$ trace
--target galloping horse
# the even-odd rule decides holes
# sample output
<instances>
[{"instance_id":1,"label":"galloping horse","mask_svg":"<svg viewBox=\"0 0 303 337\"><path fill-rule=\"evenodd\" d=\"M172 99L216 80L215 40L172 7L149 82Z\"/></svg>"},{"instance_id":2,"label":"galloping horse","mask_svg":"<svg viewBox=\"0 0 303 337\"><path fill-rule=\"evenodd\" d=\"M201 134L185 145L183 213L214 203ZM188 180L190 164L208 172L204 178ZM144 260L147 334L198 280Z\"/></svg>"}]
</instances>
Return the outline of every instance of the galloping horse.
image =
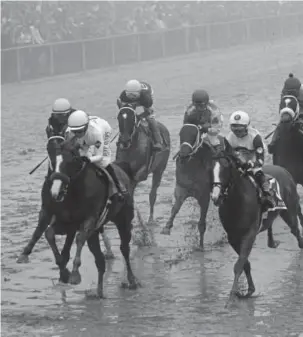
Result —
<instances>
[{"instance_id":1,"label":"galloping horse","mask_svg":"<svg viewBox=\"0 0 303 337\"><path fill-rule=\"evenodd\" d=\"M278 130L278 136L275 142L274 148L270 151L273 155L273 164L281 166L287 169L291 174L296 184L299 184L303 186L303 131L299 129L299 124L290 119L288 115L282 114L280 118L279 125L277 126Z\"/></svg>"},{"instance_id":2,"label":"galloping horse","mask_svg":"<svg viewBox=\"0 0 303 337\"><path fill-rule=\"evenodd\" d=\"M38 224L34 231L31 238L27 244L18 258L16 263L29 263L29 255L31 254L34 247L39 240L49 224L50 219L42 199L41 209L39 213ZM54 173L57 167L61 163L58 161L61 157L60 152L60 144L66 139L61 136L52 136L48 138L47 145L47 149L49 161L48 172L46 178L46 180L43 185L43 190L49 186L49 179L52 173ZM105 255L106 259L110 259L114 257L111 248L110 242L105 232L101 233L106 249L106 253ZM66 247L67 251L71 248ZM72 245L72 240L69 244Z\"/></svg>"},{"instance_id":3,"label":"galloping horse","mask_svg":"<svg viewBox=\"0 0 303 337\"><path fill-rule=\"evenodd\" d=\"M234 280L228 302L234 300L236 296L241 297L249 297L254 293L255 289L251 274L251 267L248 259L257 235L259 233L271 227L275 219L279 214L289 227L292 234L296 237L299 247L303 249L303 239L300 233L297 215L301 212L300 208L299 199L296 189L296 185L290 173L285 169L279 166L269 165L264 167L264 171L270 179L271 184L276 186L276 189L287 206L283 209L268 212L267 218L264 219L258 191L253 178L244 169L241 173L238 168L238 158L233 154L222 152L214 157L213 176L213 184L212 199L219 208L219 216L228 237L228 241L239 257L234 267ZM246 294L241 294L238 290L238 280L244 269L248 284L248 290Z\"/></svg>"},{"instance_id":4,"label":"galloping horse","mask_svg":"<svg viewBox=\"0 0 303 337\"><path fill-rule=\"evenodd\" d=\"M162 176L166 168L170 152L170 135L168 130L162 123L158 122L162 139L162 150L158 152L153 152L153 142L150 131L147 124L144 119L136 114L135 109L131 106L127 105L120 109L117 117L118 121L120 134L117 144L117 148L116 159L129 163L134 176L134 189L139 182L145 181L150 173L153 173L152 182L152 187L149 195L150 213L148 222L151 223L154 221L154 207L157 195L157 191L162 179Z\"/></svg>"},{"instance_id":5,"label":"galloping horse","mask_svg":"<svg viewBox=\"0 0 303 337\"><path fill-rule=\"evenodd\" d=\"M79 146L72 140L64 140L57 149L57 156L59 156L55 171L51 175L47 183L43 185L42 200L48 215L50 223L45 232L46 238L53 252L56 263L60 270L60 280L65 283L78 284L82 281L79 271L81 263L81 252L86 240L90 251L94 254L98 275L98 282L97 293L89 294L91 296L103 298L103 277L105 270L105 259L100 247L99 232L103 232L103 227L109 220L116 224L121 242L120 248L126 263L128 280L131 288L135 289L138 284L132 271L129 258L132 223L134 212L133 197L126 198L122 201L116 197L117 188L112 179L105 170L100 169L79 155ZM131 172L127 163L119 163L112 163L118 178L129 191L131 184ZM69 259L70 247L66 242L72 242L77 232L76 241L76 253L73 263L73 269L71 273L66 267ZM55 239L55 234L66 235L65 249L60 253L57 247Z\"/></svg>"},{"instance_id":6,"label":"galloping horse","mask_svg":"<svg viewBox=\"0 0 303 337\"><path fill-rule=\"evenodd\" d=\"M173 226L173 222L181 207L185 200L189 197L193 197L198 201L200 208L200 217L198 225L200 236L200 249L203 250L204 244L204 236L206 228L206 218L210 200L210 195L212 188L212 158L214 149L212 145L201 139L199 128L193 124L184 124L179 132L180 140L180 148L176 163L176 184L174 192L175 202L172 208L170 217L165 226L160 233L165 234L170 234L171 229ZM218 138L219 141L223 141L223 138Z\"/></svg>"}]
</instances>

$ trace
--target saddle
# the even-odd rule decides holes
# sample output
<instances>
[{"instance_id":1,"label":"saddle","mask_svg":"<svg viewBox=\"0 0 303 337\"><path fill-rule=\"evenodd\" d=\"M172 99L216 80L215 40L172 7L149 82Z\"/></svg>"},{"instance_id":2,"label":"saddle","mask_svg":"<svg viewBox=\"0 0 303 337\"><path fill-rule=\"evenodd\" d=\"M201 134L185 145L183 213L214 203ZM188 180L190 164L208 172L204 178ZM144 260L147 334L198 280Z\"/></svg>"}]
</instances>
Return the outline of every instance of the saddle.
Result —
<instances>
[{"instance_id":1,"label":"saddle","mask_svg":"<svg viewBox=\"0 0 303 337\"><path fill-rule=\"evenodd\" d=\"M287 208L282 198L280 191L280 186L278 181L272 176L268 174L265 174L265 176L269 189L273 203L273 207L268 208L267 207L266 212L271 212L273 211L287 209ZM248 176L251 181L256 188L257 189L258 197L262 205L264 203L264 199L263 194L261 188L254 178L253 175L249 174Z\"/></svg>"}]
</instances>

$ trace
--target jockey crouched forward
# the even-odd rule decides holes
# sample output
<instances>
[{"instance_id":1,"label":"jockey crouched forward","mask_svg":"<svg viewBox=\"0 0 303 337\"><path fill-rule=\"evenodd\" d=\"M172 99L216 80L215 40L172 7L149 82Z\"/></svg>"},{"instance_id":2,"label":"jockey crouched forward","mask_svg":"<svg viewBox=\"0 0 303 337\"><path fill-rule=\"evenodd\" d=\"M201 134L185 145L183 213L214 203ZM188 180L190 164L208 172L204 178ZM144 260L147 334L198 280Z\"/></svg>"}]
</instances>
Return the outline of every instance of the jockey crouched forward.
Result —
<instances>
[{"instance_id":1,"label":"jockey crouched forward","mask_svg":"<svg viewBox=\"0 0 303 337\"><path fill-rule=\"evenodd\" d=\"M51 115L48 120L48 124L45 131L46 131L47 137L49 138L53 136L64 136L67 126L68 119L71 113L77 110L73 109L70 103L67 99L63 98L60 98L55 100L53 104L52 109Z\"/></svg>"},{"instance_id":2,"label":"jockey crouched forward","mask_svg":"<svg viewBox=\"0 0 303 337\"><path fill-rule=\"evenodd\" d=\"M204 90L195 90L192 95L192 102L187 108L184 115L183 124L193 124L199 127L201 134L206 133L208 140L212 145L216 147L222 145L218 137L222 127L223 119L222 115L219 109L209 97L209 94Z\"/></svg>"},{"instance_id":3,"label":"jockey crouched forward","mask_svg":"<svg viewBox=\"0 0 303 337\"><path fill-rule=\"evenodd\" d=\"M286 80L285 79L284 85L281 92L281 97L279 107L279 114L282 115L282 114L289 115L294 122L297 128L303 132L303 86L301 82L298 78L294 77L292 72ZM269 153L273 153L277 142L279 138L280 130L278 125L275 131L272 140L268 146Z\"/></svg>"},{"instance_id":4,"label":"jockey crouched forward","mask_svg":"<svg viewBox=\"0 0 303 337\"><path fill-rule=\"evenodd\" d=\"M264 164L265 150L264 143L262 138L260 134L256 129L249 127L250 121L250 117L246 112L242 111L235 111L230 117L229 123L231 132L225 137L225 147L233 153L238 150L245 149L252 151L254 150L255 155L253 161L251 158L247 158L247 162L243 165L247 169L251 169L250 171L252 172L255 179L262 191L263 195L265 199L265 204L270 207L274 207L275 205L271 195L269 184L266 179L265 175L262 168Z\"/></svg>"},{"instance_id":5,"label":"jockey crouched forward","mask_svg":"<svg viewBox=\"0 0 303 337\"><path fill-rule=\"evenodd\" d=\"M117 105L120 110L125 104L130 104L134 106L134 108L142 106L144 109L144 113L139 116L145 117L147 121L153 137L154 142L153 147L155 151L161 151L162 147L162 143L161 136L157 123L154 116L152 107L153 103L153 89L149 84L145 82L141 82L137 80L131 80L126 83L125 88L121 93L117 101Z\"/></svg>"},{"instance_id":6,"label":"jockey crouched forward","mask_svg":"<svg viewBox=\"0 0 303 337\"><path fill-rule=\"evenodd\" d=\"M118 195L121 200L129 193L120 183L111 164L111 157L110 138L112 133L112 129L107 121L95 116L90 116L85 112L81 110L76 110L68 117L68 127L66 131L66 138L76 136L76 141L80 146L80 154L90 162L101 168L106 169L114 181L118 189Z\"/></svg>"}]
</instances>

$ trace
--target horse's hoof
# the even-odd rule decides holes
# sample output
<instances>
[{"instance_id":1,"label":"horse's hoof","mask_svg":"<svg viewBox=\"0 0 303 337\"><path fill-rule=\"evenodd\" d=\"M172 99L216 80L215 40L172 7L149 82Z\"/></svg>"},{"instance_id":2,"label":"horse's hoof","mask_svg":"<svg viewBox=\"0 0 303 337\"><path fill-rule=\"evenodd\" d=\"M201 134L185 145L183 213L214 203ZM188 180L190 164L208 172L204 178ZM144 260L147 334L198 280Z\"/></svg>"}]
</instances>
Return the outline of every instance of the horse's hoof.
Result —
<instances>
[{"instance_id":1,"label":"horse's hoof","mask_svg":"<svg viewBox=\"0 0 303 337\"><path fill-rule=\"evenodd\" d=\"M105 260L111 260L115 259L115 257L113 253L112 252L108 253L108 251L105 255L104 253Z\"/></svg>"},{"instance_id":2,"label":"horse's hoof","mask_svg":"<svg viewBox=\"0 0 303 337\"><path fill-rule=\"evenodd\" d=\"M150 218L147 223L148 226L154 226L158 223L152 218Z\"/></svg>"},{"instance_id":3,"label":"horse's hoof","mask_svg":"<svg viewBox=\"0 0 303 337\"><path fill-rule=\"evenodd\" d=\"M235 293L238 298L241 299L246 299L250 297L251 297L252 293L253 295L254 290L248 290L247 293L245 293L238 291Z\"/></svg>"},{"instance_id":4,"label":"horse's hoof","mask_svg":"<svg viewBox=\"0 0 303 337\"><path fill-rule=\"evenodd\" d=\"M79 272L72 272L70 275L69 279L69 283L75 285L77 285L81 283L81 276Z\"/></svg>"},{"instance_id":5,"label":"horse's hoof","mask_svg":"<svg viewBox=\"0 0 303 337\"><path fill-rule=\"evenodd\" d=\"M16 262L21 264L25 263L29 263L29 259L28 255L22 254L18 257L18 258Z\"/></svg>"},{"instance_id":6,"label":"horse's hoof","mask_svg":"<svg viewBox=\"0 0 303 337\"><path fill-rule=\"evenodd\" d=\"M129 289L131 290L135 290L139 288L140 286L141 288L141 285L139 281L137 280L132 280L129 284Z\"/></svg>"},{"instance_id":7,"label":"horse's hoof","mask_svg":"<svg viewBox=\"0 0 303 337\"><path fill-rule=\"evenodd\" d=\"M280 241L276 240L269 242L268 243L268 247L271 248L276 248L280 245Z\"/></svg>"},{"instance_id":8,"label":"horse's hoof","mask_svg":"<svg viewBox=\"0 0 303 337\"><path fill-rule=\"evenodd\" d=\"M105 299L105 296L103 294L103 290L99 289L95 290L90 290L92 289L85 291L85 295L86 299L90 300L94 300Z\"/></svg>"},{"instance_id":9,"label":"horse's hoof","mask_svg":"<svg viewBox=\"0 0 303 337\"><path fill-rule=\"evenodd\" d=\"M166 235L170 235L171 233L171 232L170 228L165 227L161 230L160 234Z\"/></svg>"},{"instance_id":10,"label":"horse's hoof","mask_svg":"<svg viewBox=\"0 0 303 337\"><path fill-rule=\"evenodd\" d=\"M68 283L70 279L70 275L71 275L69 270L66 267L64 270L60 272L60 275L59 282L61 282L65 284L67 284Z\"/></svg>"}]
</instances>

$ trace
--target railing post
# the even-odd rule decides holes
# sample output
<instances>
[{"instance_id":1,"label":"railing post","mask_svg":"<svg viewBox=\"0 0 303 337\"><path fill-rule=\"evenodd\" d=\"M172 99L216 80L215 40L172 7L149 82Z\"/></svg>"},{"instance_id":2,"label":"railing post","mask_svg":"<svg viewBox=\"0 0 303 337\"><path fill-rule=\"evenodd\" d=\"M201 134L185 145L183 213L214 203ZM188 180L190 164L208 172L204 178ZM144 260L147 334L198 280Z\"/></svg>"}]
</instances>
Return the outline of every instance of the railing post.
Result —
<instances>
[{"instance_id":1,"label":"railing post","mask_svg":"<svg viewBox=\"0 0 303 337\"><path fill-rule=\"evenodd\" d=\"M206 27L206 32L207 50L210 50L211 49L211 45L210 30L211 24L207 24Z\"/></svg>"},{"instance_id":2,"label":"railing post","mask_svg":"<svg viewBox=\"0 0 303 337\"><path fill-rule=\"evenodd\" d=\"M50 50L50 74L53 75L54 75L54 52L53 47L54 45L53 44L49 46Z\"/></svg>"},{"instance_id":3,"label":"railing post","mask_svg":"<svg viewBox=\"0 0 303 337\"><path fill-rule=\"evenodd\" d=\"M19 82L23 81L22 80L21 67L20 50L22 49L18 48L16 51L17 65L17 77Z\"/></svg>"},{"instance_id":4,"label":"railing post","mask_svg":"<svg viewBox=\"0 0 303 337\"><path fill-rule=\"evenodd\" d=\"M137 47L137 58L138 62L141 62L142 57L141 54L141 48L140 44L141 40L140 35L141 37L140 33L137 33L137 39L136 37Z\"/></svg>"},{"instance_id":5,"label":"railing post","mask_svg":"<svg viewBox=\"0 0 303 337\"><path fill-rule=\"evenodd\" d=\"M86 49L85 44L82 40L81 42L81 46L82 58L82 70L85 71L86 71Z\"/></svg>"},{"instance_id":6,"label":"railing post","mask_svg":"<svg viewBox=\"0 0 303 337\"><path fill-rule=\"evenodd\" d=\"M116 63L115 50L115 41L114 43L115 39L114 38L110 38L111 43L111 47L112 63L113 67Z\"/></svg>"},{"instance_id":7,"label":"railing post","mask_svg":"<svg viewBox=\"0 0 303 337\"><path fill-rule=\"evenodd\" d=\"M164 58L166 54L165 38L165 31L161 31L161 41L162 53L162 57Z\"/></svg>"},{"instance_id":8,"label":"railing post","mask_svg":"<svg viewBox=\"0 0 303 337\"><path fill-rule=\"evenodd\" d=\"M189 26L185 26L187 27L184 27L185 31L185 48L187 55L189 52Z\"/></svg>"}]
</instances>

